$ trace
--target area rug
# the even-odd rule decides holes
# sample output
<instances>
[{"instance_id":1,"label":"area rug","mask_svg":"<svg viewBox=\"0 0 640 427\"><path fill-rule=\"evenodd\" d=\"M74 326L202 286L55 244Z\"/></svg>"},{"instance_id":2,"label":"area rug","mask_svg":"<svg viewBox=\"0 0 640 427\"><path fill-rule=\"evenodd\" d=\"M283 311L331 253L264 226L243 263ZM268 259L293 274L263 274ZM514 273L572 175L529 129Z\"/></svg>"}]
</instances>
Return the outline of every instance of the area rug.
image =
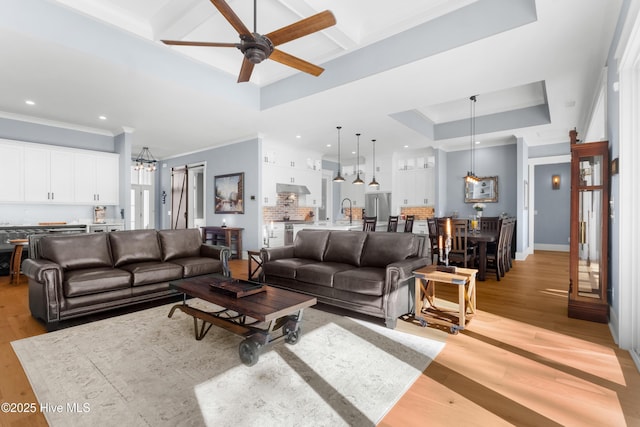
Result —
<instances>
[{"instance_id":1,"label":"area rug","mask_svg":"<svg viewBox=\"0 0 640 427\"><path fill-rule=\"evenodd\" d=\"M195 341L192 318L178 311L170 320L167 316L170 304L12 342L48 422L53 426L371 426L379 421L418 377L444 346L443 340L421 337L316 309L305 309L302 335L296 345L290 345L280 341L264 349L256 365L248 368L239 361L238 348L242 338L214 326L202 341ZM195 305L204 307L207 303L194 300Z\"/></svg>"}]
</instances>

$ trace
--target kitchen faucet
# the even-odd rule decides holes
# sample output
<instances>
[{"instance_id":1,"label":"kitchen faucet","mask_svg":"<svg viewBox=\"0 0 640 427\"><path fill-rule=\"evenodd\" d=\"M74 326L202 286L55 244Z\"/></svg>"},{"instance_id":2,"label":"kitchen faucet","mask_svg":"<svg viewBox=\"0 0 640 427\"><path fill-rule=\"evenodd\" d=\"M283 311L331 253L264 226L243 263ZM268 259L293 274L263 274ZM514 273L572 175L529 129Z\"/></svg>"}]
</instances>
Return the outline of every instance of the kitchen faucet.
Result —
<instances>
[{"instance_id":1,"label":"kitchen faucet","mask_svg":"<svg viewBox=\"0 0 640 427\"><path fill-rule=\"evenodd\" d=\"M341 203L341 213L344 214L344 202L347 201L349 202L349 224L352 225L352 200L349 198L344 198Z\"/></svg>"}]
</instances>

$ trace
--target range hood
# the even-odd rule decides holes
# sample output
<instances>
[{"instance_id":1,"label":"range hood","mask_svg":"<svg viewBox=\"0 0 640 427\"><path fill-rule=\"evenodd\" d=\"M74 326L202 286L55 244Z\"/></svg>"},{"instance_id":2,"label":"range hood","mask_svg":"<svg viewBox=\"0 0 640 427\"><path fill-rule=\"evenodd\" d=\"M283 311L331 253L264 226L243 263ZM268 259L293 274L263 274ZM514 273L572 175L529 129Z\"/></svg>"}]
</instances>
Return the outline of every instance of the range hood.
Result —
<instances>
[{"instance_id":1,"label":"range hood","mask_svg":"<svg viewBox=\"0 0 640 427\"><path fill-rule=\"evenodd\" d=\"M276 193L292 193L300 195L304 195L311 194L309 190L306 186L302 185L276 183Z\"/></svg>"}]
</instances>

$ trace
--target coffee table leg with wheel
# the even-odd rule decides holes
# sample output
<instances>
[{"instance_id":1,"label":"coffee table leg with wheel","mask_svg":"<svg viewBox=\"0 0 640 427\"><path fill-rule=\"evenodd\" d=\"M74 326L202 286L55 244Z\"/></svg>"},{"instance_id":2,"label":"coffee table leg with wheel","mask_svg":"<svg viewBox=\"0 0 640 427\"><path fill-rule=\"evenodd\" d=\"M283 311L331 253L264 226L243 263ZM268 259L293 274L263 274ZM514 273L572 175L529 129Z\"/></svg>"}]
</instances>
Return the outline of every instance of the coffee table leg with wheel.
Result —
<instances>
[{"instance_id":1,"label":"coffee table leg with wheel","mask_svg":"<svg viewBox=\"0 0 640 427\"><path fill-rule=\"evenodd\" d=\"M258 361L261 349L261 345L250 337L244 340L240 343L239 350L239 356L243 364L249 367L255 365Z\"/></svg>"},{"instance_id":2,"label":"coffee table leg with wheel","mask_svg":"<svg viewBox=\"0 0 640 427\"><path fill-rule=\"evenodd\" d=\"M297 315L293 315L289 316L287 320L283 326L283 335L285 338L285 342L292 345L296 344L299 340L302 333L300 326L302 322L302 314L304 310L300 309Z\"/></svg>"}]
</instances>

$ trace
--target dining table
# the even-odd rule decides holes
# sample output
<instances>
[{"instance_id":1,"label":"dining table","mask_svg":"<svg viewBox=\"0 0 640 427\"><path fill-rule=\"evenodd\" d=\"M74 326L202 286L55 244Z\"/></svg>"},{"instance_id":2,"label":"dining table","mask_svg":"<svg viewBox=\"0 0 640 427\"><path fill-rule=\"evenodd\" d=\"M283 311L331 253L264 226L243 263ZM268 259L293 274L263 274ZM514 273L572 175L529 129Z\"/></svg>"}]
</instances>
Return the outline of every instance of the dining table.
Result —
<instances>
[{"instance_id":1,"label":"dining table","mask_svg":"<svg viewBox=\"0 0 640 427\"><path fill-rule=\"evenodd\" d=\"M480 282L486 280L487 250L488 243L497 242L499 235L497 230L480 230L478 231L469 232L467 239L471 244L477 244L478 248L478 273L477 278Z\"/></svg>"}]
</instances>

